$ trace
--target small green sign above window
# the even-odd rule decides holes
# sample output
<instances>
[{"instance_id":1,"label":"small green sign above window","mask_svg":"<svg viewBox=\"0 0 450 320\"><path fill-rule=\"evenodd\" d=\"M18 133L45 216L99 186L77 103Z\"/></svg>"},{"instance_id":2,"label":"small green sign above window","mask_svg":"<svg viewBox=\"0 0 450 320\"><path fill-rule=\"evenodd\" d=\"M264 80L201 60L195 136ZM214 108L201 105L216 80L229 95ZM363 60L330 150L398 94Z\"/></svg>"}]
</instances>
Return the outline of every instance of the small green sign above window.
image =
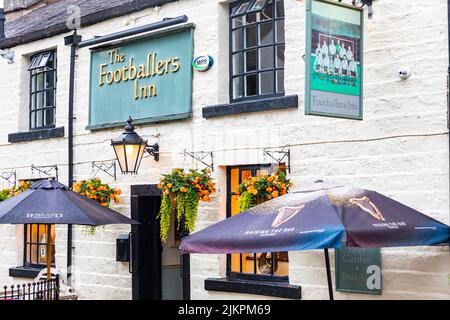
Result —
<instances>
[{"instance_id":1,"label":"small green sign above window","mask_svg":"<svg viewBox=\"0 0 450 320\"><path fill-rule=\"evenodd\" d=\"M122 126L130 115L135 123L147 123L186 118L191 117L192 107L192 67L191 63L193 54L193 25L174 29L170 31L120 44L116 46L93 51L91 56L89 125L87 129L95 129Z\"/></svg>"}]
</instances>

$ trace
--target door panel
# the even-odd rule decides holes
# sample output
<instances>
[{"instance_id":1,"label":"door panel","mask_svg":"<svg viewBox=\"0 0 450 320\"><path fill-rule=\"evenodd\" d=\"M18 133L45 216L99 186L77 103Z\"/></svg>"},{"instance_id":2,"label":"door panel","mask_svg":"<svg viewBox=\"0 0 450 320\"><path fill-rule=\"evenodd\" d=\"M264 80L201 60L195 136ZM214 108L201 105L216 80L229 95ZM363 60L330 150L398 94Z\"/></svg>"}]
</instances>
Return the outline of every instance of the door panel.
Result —
<instances>
[{"instance_id":1,"label":"door panel","mask_svg":"<svg viewBox=\"0 0 450 320\"><path fill-rule=\"evenodd\" d=\"M162 299L162 277L161 266L162 268L161 242L159 236L159 222L156 218L161 204L161 198L158 194L157 196L132 196L131 201L131 218L141 223L138 225L132 225L132 262L131 260L132 278L133 300L158 300Z\"/></svg>"}]
</instances>

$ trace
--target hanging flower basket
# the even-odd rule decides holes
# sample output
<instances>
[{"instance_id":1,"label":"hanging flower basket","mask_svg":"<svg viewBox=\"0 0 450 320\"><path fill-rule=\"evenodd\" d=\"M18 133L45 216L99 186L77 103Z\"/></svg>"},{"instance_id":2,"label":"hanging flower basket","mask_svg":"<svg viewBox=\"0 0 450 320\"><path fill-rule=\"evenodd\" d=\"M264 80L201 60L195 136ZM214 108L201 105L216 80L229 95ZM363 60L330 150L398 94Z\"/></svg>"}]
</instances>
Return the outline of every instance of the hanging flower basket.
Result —
<instances>
[{"instance_id":1,"label":"hanging flower basket","mask_svg":"<svg viewBox=\"0 0 450 320\"><path fill-rule=\"evenodd\" d=\"M112 201L116 204L120 204L120 198L121 190L119 189L110 187L108 184L104 184L99 178L92 178L94 179L84 180L80 181L74 184L73 191L78 193L81 195L91 199L101 204L102 206L109 207ZM85 234L90 235L96 234L97 228L93 226L83 226L83 230Z\"/></svg>"},{"instance_id":2,"label":"hanging flower basket","mask_svg":"<svg viewBox=\"0 0 450 320\"><path fill-rule=\"evenodd\" d=\"M0 202L6 200L23 192L27 190L32 186L32 182L23 180L25 181L20 182L18 186L14 186L10 188L7 188L0 191Z\"/></svg>"},{"instance_id":3,"label":"hanging flower basket","mask_svg":"<svg viewBox=\"0 0 450 320\"><path fill-rule=\"evenodd\" d=\"M270 176L264 176L250 177L238 186L238 194L240 195L239 202L240 212L245 211L256 205L278 197L287 193L292 185L292 184L284 172L280 171L279 172Z\"/></svg>"},{"instance_id":4,"label":"hanging flower basket","mask_svg":"<svg viewBox=\"0 0 450 320\"><path fill-rule=\"evenodd\" d=\"M207 202L211 200L210 196L216 192L215 185L210 176L211 172L208 168L200 171L191 169L185 173L184 169L177 168L172 170L169 174L163 175L158 186L163 192L160 211L158 217L160 220L160 236L162 241L166 242L171 223L171 216L175 211L179 222L183 216L186 229L190 233L194 231L195 225L197 219L198 207L200 201Z\"/></svg>"}]
</instances>

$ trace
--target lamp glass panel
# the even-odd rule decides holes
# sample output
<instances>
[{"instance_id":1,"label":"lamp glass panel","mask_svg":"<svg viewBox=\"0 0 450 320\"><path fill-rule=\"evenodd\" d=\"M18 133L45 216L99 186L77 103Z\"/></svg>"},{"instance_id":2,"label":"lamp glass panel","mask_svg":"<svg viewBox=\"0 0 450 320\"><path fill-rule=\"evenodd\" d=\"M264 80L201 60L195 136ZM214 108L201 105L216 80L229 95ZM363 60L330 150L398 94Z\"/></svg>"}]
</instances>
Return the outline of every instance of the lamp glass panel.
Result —
<instances>
[{"instance_id":1,"label":"lamp glass panel","mask_svg":"<svg viewBox=\"0 0 450 320\"><path fill-rule=\"evenodd\" d=\"M137 169L142 157L145 150L145 144L127 144L123 145L119 144L120 145L114 145L114 149L115 149L118 161L122 172L132 173L136 173Z\"/></svg>"}]
</instances>

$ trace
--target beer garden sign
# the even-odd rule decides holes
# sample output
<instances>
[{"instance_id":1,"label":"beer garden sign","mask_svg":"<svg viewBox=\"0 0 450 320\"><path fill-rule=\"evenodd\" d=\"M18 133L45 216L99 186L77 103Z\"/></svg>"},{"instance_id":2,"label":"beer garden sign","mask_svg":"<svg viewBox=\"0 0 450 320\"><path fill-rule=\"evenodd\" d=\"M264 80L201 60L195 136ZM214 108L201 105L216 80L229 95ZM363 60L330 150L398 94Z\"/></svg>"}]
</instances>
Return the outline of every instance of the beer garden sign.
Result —
<instances>
[{"instance_id":1,"label":"beer garden sign","mask_svg":"<svg viewBox=\"0 0 450 320\"><path fill-rule=\"evenodd\" d=\"M97 129L122 126L130 115L136 124L157 122L187 118L191 116L192 110L192 68L191 64L193 53L193 26L188 25L168 31L133 40L110 47L93 49L91 56L89 124L87 129L93 130Z\"/></svg>"}]
</instances>

